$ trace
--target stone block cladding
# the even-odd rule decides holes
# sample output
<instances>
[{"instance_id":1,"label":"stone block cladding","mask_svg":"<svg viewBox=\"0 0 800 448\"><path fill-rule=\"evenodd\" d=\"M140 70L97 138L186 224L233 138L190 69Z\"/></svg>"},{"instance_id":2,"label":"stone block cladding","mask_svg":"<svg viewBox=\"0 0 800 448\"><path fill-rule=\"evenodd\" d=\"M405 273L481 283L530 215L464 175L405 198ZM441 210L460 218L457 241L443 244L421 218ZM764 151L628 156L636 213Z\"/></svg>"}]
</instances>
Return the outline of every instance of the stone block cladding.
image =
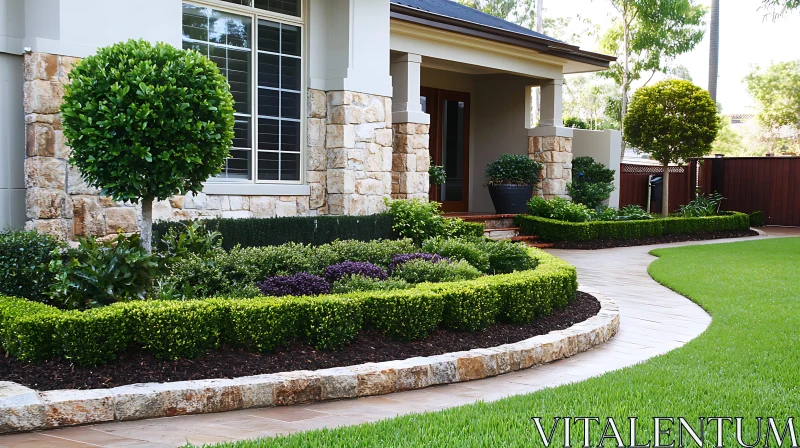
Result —
<instances>
[{"instance_id":1,"label":"stone block cladding","mask_svg":"<svg viewBox=\"0 0 800 448\"><path fill-rule=\"evenodd\" d=\"M528 144L528 153L530 158L542 164L544 168L540 175L541 182L537 193L547 199L558 197L569 198L566 186L572 179L572 141L571 137L555 136L530 136Z\"/></svg>"},{"instance_id":2,"label":"stone block cladding","mask_svg":"<svg viewBox=\"0 0 800 448\"><path fill-rule=\"evenodd\" d=\"M231 218L299 216L325 214L348 215L366 215L384 211L383 199L389 197L393 190L393 130L391 120L391 98L346 91L323 91L308 89L307 108L305 182L310 188L310 196L188 194L154 202L153 220L176 220L218 217ZM26 123L25 172L26 198L26 229L35 229L69 241L81 236L111 237L118 232L133 233L138 231L141 219L140 207L112 200L86 184L77 169L68 163L70 149L66 144L61 126L60 107L68 74L79 58L43 53L29 53L24 56L24 110ZM423 181L415 175L403 181L417 186ZM427 157L421 164L427 177Z\"/></svg>"},{"instance_id":3,"label":"stone block cladding","mask_svg":"<svg viewBox=\"0 0 800 448\"><path fill-rule=\"evenodd\" d=\"M428 199L430 185L428 171L430 164L429 139L429 124L397 123L393 125L394 135L394 141L392 157L392 186L391 195L393 199L411 199L415 198Z\"/></svg>"}]
</instances>

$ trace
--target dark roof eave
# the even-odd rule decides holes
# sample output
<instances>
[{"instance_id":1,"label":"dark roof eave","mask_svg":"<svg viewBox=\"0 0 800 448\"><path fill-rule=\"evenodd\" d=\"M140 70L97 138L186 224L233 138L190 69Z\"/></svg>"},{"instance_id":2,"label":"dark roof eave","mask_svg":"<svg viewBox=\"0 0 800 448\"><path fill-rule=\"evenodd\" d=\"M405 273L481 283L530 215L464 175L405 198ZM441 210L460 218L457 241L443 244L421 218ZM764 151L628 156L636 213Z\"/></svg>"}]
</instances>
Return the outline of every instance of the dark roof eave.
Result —
<instances>
[{"instance_id":1,"label":"dark roof eave","mask_svg":"<svg viewBox=\"0 0 800 448\"><path fill-rule=\"evenodd\" d=\"M390 7L392 19L413 23L443 30L508 44L525 48L549 55L605 68L609 67L610 62L616 61L617 57L582 50L576 46L501 29L431 13L414 8L392 3Z\"/></svg>"}]
</instances>

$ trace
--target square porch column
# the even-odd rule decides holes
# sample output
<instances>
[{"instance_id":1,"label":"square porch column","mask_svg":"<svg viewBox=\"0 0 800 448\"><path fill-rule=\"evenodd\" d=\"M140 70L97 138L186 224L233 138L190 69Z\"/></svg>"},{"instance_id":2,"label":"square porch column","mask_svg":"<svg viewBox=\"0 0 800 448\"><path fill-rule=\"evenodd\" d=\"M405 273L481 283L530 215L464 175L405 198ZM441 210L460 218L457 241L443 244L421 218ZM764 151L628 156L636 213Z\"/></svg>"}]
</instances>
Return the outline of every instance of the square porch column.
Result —
<instances>
[{"instance_id":1,"label":"square porch column","mask_svg":"<svg viewBox=\"0 0 800 448\"><path fill-rule=\"evenodd\" d=\"M528 136L528 151L529 157L543 165L543 169L538 193L546 199L551 199L555 197L563 197L568 198L567 185L572 179L572 144L573 130L563 126L562 109L562 79L551 79L541 84L541 96L539 126L529 129Z\"/></svg>"},{"instance_id":2,"label":"square porch column","mask_svg":"<svg viewBox=\"0 0 800 448\"><path fill-rule=\"evenodd\" d=\"M392 169L392 199L428 199L430 184L428 170L430 164L429 137L430 116L422 111L420 100L420 73L421 55L409 53L402 53L392 58L390 68L393 89L392 106L393 140Z\"/></svg>"}]
</instances>

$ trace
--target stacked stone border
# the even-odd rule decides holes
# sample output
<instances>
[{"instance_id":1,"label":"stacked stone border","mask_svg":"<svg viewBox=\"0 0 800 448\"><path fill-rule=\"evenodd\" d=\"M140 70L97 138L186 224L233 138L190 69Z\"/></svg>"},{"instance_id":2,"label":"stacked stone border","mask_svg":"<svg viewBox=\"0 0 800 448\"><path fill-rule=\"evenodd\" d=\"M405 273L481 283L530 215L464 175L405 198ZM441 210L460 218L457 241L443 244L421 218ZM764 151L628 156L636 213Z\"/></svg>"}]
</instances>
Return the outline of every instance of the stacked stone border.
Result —
<instances>
[{"instance_id":1,"label":"stacked stone border","mask_svg":"<svg viewBox=\"0 0 800 448\"><path fill-rule=\"evenodd\" d=\"M353 398L426 388L430 386L475 380L520 370L566 358L588 350L609 340L619 331L620 321L619 308L611 299L601 294L593 292L602 306L598 314L571 327L511 344L433 356L311 371L299 371L250 376L238 378L127 385L110 389L37 391L12 382L0 382L0 434L96 423L227 411L308 403L336 399Z\"/></svg>"}]
</instances>

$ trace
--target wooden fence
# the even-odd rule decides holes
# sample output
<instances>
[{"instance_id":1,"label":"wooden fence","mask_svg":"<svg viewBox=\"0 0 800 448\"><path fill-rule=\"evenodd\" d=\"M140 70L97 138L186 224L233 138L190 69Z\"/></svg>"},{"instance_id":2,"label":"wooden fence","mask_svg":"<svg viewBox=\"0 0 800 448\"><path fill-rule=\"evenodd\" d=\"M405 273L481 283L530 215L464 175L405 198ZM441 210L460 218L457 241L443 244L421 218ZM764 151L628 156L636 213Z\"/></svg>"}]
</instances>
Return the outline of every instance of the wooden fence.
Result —
<instances>
[{"instance_id":1,"label":"wooden fence","mask_svg":"<svg viewBox=\"0 0 800 448\"><path fill-rule=\"evenodd\" d=\"M724 196L723 209L749 213L755 211L764 211L765 224L789 226L800 226L800 157L725 157L721 158L706 158L701 160L697 184L703 193L717 192Z\"/></svg>"},{"instance_id":2,"label":"wooden fence","mask_svg":"<svg viewBox=\"0 0 800 448\"><path fill-rule=\"evenodd\" d=\"M659 166L645 165L621 164L620 197L620 207L633 204L646 208L647 204L649 175L662 176L663 168ZM670 167L669 186L669 210L673 212L689 202L694 189L690 185L690 177L691 165L684 167ZM650 212L661 213L661 201L651 200Z\"/></svg>"}]
</instances>

